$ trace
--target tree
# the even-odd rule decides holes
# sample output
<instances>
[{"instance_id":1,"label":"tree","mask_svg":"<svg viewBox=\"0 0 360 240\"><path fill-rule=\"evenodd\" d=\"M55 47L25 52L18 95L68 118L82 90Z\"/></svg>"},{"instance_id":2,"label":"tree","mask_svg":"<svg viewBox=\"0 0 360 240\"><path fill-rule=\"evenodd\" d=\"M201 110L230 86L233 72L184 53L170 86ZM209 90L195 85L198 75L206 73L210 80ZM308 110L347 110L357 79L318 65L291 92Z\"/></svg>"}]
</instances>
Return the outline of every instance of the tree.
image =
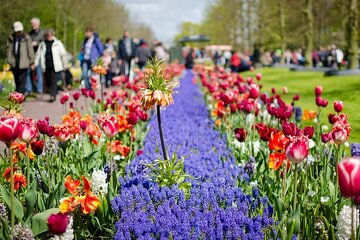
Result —
<instances>
[{"instance_id":1,"label":"tree","mask_svg":"<svg viewBox=\"0 0 360 240\"><path fill-rule=\"evenodd\" d=\"M348 17L348 21L347 26L348 24L347 44L348 49L349 67L351 69L357 69L359 68L358 51L358 9L357 0L349 0L348 7L348 12L349 10Z\"/></svg>"},{"instance_id":2,"label":"tree","mask_svg":"<svg viewBox=\"0 0 360 240\"><path fill-rule=\"evenodd\" d=\"M312 59L313 43L314 34L313 33L313 9L312 0L305 0L305 10L304 8L305 22L306 27L305 36L305 45L306 49L305 50L305 54L306 64L310 67L314 66L313 65Z\"/></svg>"}]
</instances>

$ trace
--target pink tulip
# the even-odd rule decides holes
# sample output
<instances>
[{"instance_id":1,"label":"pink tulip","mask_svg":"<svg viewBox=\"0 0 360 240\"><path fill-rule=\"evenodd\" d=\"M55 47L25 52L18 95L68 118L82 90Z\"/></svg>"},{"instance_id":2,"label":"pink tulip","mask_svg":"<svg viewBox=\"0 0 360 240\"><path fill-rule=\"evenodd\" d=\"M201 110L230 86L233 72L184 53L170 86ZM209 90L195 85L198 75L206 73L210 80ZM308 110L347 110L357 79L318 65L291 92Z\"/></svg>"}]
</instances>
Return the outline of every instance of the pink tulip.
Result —
<instances>
[{"instance_id":1,"label":"pink tulip","mask_svg":"<svg viewBox=\"0 0 360 240\"><path fill-rule=\"evenodd\" d=\"M128 116L127 119L128 123L134 125L136 125L138 121L138 116L135 112L131 112Z\"/></svg>"},{"instance_id":2,"label":"pink tulip","mask_svg":"<svg viewBox=\"0 0 360 240\"><path fill-rule=\"evenodd\" d=\"M348 139L350 134L350 125L349 127L346 123L345 125L339 124L335 124L332 129L331 134L333 141L337 144L341 144L345 143Z\"/></svg>"},{"instance_id":3,"label":"pink tulip","mask_svg":"<svg viewBox=\"0 0 360 240\"><path fill-rule=\"evenodd\" d=\"M360 158L356 157L351 157L353 158L346 158L341 161L337 166L338 176L338 180L341 194L345 197L355 198L356 197L360 196Z\"/></svg>"},{"instance_id":4,"label":"pink tulip","mask_svg":"<svg viewBox=\"0 0 360 240\"><path fill-rule=\"evenodd\" d=\"M251 84L249 87L249 98L253 98L254 99L258 98L259 94L259 86L256 84Z\"/></svg>"},{"instance_id":5,"label":"pink tulip","mask_svg":"<svg viewBox=\"0 0 360 240\"><path fill-rule=\"evenodd\" d=\"M27 143L29 143L33 140L37 138L39 135L37 125L34 120L30 119L22 119L20 122L20 127L19 138L23 141Z\"/></svg>"},{"instance_id":6,"label":"pink tulip","mask_svg":"<svg viewBox=\"0 0 360 240\"><path fill-rule=\"evenodd\" d=\"M256 78L259 82L262 78L262 75L263 74L259 73L257 75L256 73Z\"/></svg>"},{"instance_id":7,"label":"pink tulip","mask_svg":"<svg viewBox=\"0 0 360 240\"><path fill-rule=\"evenodd\" d=\"M20 123L18 119L12 116L2 116L4 117L0 117L0 141L7 143L13 141L18 138L20 130Z\"/></svg>"},{"instance_id":8,"label":"pink tulip","mask_svg":"<svg viewBox=\"0 0 360 240\"><path fill-rule=\"evenodd\" d=\"M298 94L297 94L293 97L293 101L298 101L300 99L300 95Z\"/></svg>"},{"instance_id":9,"label":"pink tulip","mask_svg":"<svg viewBox=\"0 0 360 240\"><path fill-rule=\"evenodd\" d=\"M341 101L334 101L334 110L339 113L343 110L343 102Z\"/></svg>"},{"instance_id":10,"label":"pink tulip","mask_svg":"<svg viewBox=\"0 0 360 240\"><path fill-rule=\"evenodd\" d=\"M22 104L20 103L24 102L25 98L24 94L17 92L11 92L8 97L8 100L15 103Z\"/></svg>"},{"instance_id":11,"label":"pink tulip","mask_svg":"<svg viewBox=\"0 0 360 240\"><path fill-rule=\"evenodd\" d=\"M316 97L320 97L322 94L323 90L322 86L316 86L315 89L315 93Z\"/></svg>"},{"instance_id":12,"label":"pink tulip","mask_svg":"<svg viewBox=\"0 0 360 240\"><path fill-rule=\"evenodd\" d=\"M285 155L286 153L287 158L295 163L299 163L303 161L308 155L309 149L309 140L307 136L301 135L302 136L291 137L289 142L285 150Z\"/></svg>"},{"instance_id":13,"label":"pink tulip","mask_svg":"<svg viewBox=\"0 0 360 240\"><path fill-rule=\"evenodd\" d=\"M51 214L48 218L48 226L51 233L55 235L60 235L66 232L67 227L69 223L69 218L67 214L63 214L59 213L57 214Z\"/></svg>"},{"instance_id":14,"label":"pink tulip","mask_svg":"<svg viewBox=\"0 0 360 240\"><path fill-rule=\"evenodd\" d=\"M55 126L54 127L54 133L53 133L57 140L61 142L65 142L71 138L70 133L69 128L63 125L57 125Z\"/></svg>"},{"instance_id":15,"label":"pink tulip","mask_svg":"<svg viewBox=\"0 0 360 240\"><path fill-rule=\"evenodd\" d=\"M98 118L98 122L100 127L105 134L106 136L111 138L116 136L118 132L120 127L115 116L114 116L103 115Z\"/></svg>"}]
</instances>

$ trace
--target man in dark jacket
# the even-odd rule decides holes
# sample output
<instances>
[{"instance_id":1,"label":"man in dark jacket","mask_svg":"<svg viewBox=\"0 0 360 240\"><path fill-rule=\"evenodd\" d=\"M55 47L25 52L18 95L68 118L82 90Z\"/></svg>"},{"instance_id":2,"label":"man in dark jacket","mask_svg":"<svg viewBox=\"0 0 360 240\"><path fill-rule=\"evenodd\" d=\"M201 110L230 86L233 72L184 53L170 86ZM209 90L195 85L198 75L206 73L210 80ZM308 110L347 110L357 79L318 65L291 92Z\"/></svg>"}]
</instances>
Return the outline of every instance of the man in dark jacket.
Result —
<instances>
[{"instance_id":1,"label":"man in dark jacket","mask_svg":"<svg viewBox=\"0 0 360 240\"><path fill-rule=\"evenodd\" d=\"M32 29L29 33L30 36L32 40L32 44L35 55L36 53L40 43L45 40L44 39L44 33L45 33L40 27L40 19L35 17L31 19L31 23ZM36 79L37 81L36 87L39 94L43 93L43 73L41 67L41 65L38 65L35 70L36 71L29 71L28 80L27 78L26 87L26 91L32 92L32 84L34 84Z\"/></svg>"},{"instance_id":2,"label":"man in dark jacket","mask_svg":"<svg viewBox=\"0 0 360 240\"><path fill-rule=\"evenodd\" d=\"M91 27L87 27L85 30L85 38L82 45L82 58L83 58L81 63L82 71L82 77L85 82L85 85L88 90L92 89L89 79L89 74L92 70L92 66L96 63L97 59L103 55L103 49L104 51L103 45L97 33L95 33L93 29Z\"/></svg>"},{"instance_id":3,"label":"man in dark jacket","mask_svg":"<svg viewBox=\"0 0 360 240\"><path fill-rule=\"evenodd\" d=\"M15 22L13 25L14 29L14 33L9 36L7 44L8 49L7 54L7 59L11 67L12 72L14 76L16 88L16 91L25 94L25 85L28 71L29 67L34 68L34 53L32 45L32 41L30 36L24 33L23 23L19 22Z\"/></svg>"},{"instance_id":4,"label":"man in dark jacket","mask_svg":"<svg viewBox=\"0 0 360 240\"><path fill-rule=\"evenodd\" d=\"M118 49L118 55L119 63L120 67L122 64L122 69L124 70L125 74L129 75L130 74L131 62L132 60L135 56L136 46L133 40L130 35L129 31L125 30L123 36L123 38L119 40Z\"/></svg>"}]
</instances>

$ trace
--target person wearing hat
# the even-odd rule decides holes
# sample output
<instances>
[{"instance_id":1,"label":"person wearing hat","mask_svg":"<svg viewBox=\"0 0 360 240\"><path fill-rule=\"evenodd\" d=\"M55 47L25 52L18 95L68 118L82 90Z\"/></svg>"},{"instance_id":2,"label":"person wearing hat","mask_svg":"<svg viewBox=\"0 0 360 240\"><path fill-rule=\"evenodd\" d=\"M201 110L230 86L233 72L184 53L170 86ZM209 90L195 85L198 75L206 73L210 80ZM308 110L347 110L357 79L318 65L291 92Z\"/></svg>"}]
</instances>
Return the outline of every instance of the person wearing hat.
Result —
<instances>
[{"instance_id":1,"label":"person wearing hat","mask_svg":"<svg viewBox=\"0 0 360 240\"><path fill-rule=\"evenodd\" d=\"M64 70L68 67L67 54L64 46L62 42L55 37L55 33L53 29L48 29L45 33L45 41L41 42L36 53L35 62L35 66L41 66L44 73L46 82L48 87L50 91L50 98L47 102L53 102L56 100L57 88L57 81L61 76Z\"/></svg>"},{"instance_id":2,"label":"person wearing hat","mask_svg":"<svg viewBox=\"0 0 360 240\"><path fill-rule=\"evenodd\" d=\"M25 94L25 87L27 76L27 74L29 67L33 69L34 67L34 53L32 45L32 41L31 37L24 32L23 24L18 21L13 24L14 32L9 36L7 44L7 58L9 65L10 63L12 74L13 72L16 87L16 91Z\"/></svg>"}]
</instances>

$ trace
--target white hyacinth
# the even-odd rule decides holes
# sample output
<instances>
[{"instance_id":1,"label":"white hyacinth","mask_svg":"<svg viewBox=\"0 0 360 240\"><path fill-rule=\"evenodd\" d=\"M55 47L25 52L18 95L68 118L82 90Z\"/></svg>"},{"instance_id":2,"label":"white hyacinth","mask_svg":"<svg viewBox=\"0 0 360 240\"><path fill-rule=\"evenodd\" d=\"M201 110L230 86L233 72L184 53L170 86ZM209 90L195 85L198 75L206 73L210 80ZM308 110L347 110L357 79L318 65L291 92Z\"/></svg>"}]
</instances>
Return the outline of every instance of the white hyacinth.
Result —
<instances>
[{"instance_id":1,"label":"white hyacinth","mask_svg":"<svg viewBox=\"0 0 360 240\"><path fill-rule=\"evenodd\" d=\"M255 115L253 114L248 114L246 118L246 122L247 126L251 126L253 123L255 119Z\"/></svg>"},{"instance_id":2,"label":"white hyacinth","mask_svg":"<svg viewBox=\"0 0 360 240\"><path fill-rule=\"evenodd\" d=\"M92 178L91 180L92 184L92 188L96 195L97 194L99 193L106 194L108 190L108 185L106 181L107 177L106 173L104 171L100 170L94 170L92 174Z\"/></svg>"},{"instance_id":3,"label":"white hyacinth","mask_svg":"<svg viewBox=\"0 0 360 240\"><path fill-rule=\"evenodd\" d=\"M74 238L74 231L72 227L73 223L73 217L71 216L69 220L69 223L67 227L66 232L60 235L55 235L55 236L50 239L52 240L73 240Z\"/></svg>"},{"instance_id":4,"label":"white hyacinth","mask_svg":"<svg viewBox=\"0 0 360 240\"><path fill-rule=\"evenodd\" d=\"M336 235L337 239L342 240L346 240L351 239L351 234L352 228L351 230L352 218L352 208L349 206L344 206L340 212L337 225L336 227L337 231ZM355 231L359 225L358 221L357 220L359 217L359 210L356 209L353 220L354 226L353 224Z\"/></svg>"}]
</instances>

